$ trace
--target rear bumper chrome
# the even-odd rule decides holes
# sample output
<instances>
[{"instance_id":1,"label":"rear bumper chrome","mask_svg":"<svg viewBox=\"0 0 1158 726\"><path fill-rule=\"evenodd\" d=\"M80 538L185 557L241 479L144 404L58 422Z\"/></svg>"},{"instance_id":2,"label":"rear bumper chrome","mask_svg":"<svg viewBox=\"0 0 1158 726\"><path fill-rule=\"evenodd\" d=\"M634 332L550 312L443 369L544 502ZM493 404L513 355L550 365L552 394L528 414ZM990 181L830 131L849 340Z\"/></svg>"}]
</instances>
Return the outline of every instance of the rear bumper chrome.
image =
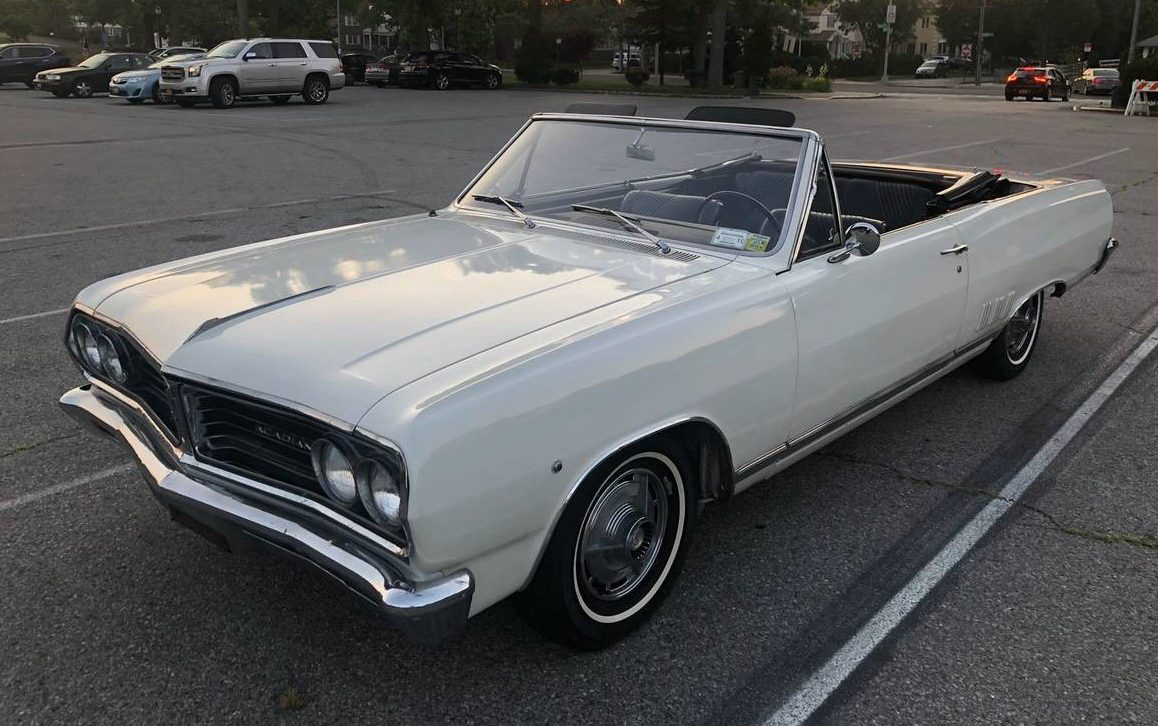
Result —
<instances>
[{"instance_id":1,"label":"rear bumper chrome","mask_svg":"<svg viewBox=\"0 0 1158 726\"><path fill-rule=\"evenodd\" d=\"M409 573L406 563L382 551L375 543L334 521L338 518L321 519L258 495L248 496L226 478L186 465L150 422L106 392L90 384L68 391L59 402L64 412L90 430L124 444L133 453L154 496L168 509L175 520L229 548L244 548L256 542L314 565L335 578L373 604L392 625L419 642L438 642L464 629L474 590L474 576L466 569L432 580L420 580Z\"/></svg>"}]
</instances>

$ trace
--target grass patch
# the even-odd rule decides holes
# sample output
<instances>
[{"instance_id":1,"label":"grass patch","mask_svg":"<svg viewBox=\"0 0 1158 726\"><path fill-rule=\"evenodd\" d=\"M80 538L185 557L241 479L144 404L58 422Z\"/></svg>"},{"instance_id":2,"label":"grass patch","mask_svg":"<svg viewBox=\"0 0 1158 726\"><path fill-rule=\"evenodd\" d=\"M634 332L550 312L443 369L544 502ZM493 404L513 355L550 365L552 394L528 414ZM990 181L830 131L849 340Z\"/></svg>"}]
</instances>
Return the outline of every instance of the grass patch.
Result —
<instances>
[{"instance_id":1,"label":"grass patch","mask_svg":"<svg viewBox=\"0 0 1158 726\"><path fill-rule=\"evenodd\" d=\"M296 687L291 686L278 695L277 700L278 708L283 711L294 711L302 709L306 704L306 699Z\"/></svg>"}]
</instances>

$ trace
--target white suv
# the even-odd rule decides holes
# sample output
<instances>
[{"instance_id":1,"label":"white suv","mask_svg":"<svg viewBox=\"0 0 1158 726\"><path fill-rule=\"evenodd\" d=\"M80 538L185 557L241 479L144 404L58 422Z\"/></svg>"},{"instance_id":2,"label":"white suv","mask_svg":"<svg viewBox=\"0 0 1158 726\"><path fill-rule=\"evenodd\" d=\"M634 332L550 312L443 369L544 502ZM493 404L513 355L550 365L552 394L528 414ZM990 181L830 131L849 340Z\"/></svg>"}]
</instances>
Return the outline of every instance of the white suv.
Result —
<instances>
[{"instance_id":1,"label":"white suv","mask_svg":"<svg viewBox=\"0 0 1158 726\"><path fill-rule=\"evenodd\" d=\"M160 93L175 100L180 106L191 106L200 101L208 101L218 108L231 108L240 98L266 96L276 103L284 103L294 95L300 95L307 104L320 104L327 101L330 91L343 88L345 78L335 45L329 41L258 38L230 40L217 45L203 57L193 60L177 61L163 66L161 72Z\"/></svg>"}]
</instances>

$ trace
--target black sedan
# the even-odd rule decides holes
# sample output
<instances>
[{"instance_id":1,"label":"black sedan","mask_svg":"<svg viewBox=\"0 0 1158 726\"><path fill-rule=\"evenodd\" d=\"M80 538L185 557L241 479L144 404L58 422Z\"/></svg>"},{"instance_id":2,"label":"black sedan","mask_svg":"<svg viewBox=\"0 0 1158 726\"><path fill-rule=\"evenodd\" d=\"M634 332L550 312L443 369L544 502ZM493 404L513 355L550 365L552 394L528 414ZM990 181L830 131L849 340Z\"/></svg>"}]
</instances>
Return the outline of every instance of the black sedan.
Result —
<instances>
[{"instance_id":1,"label":"black sedan","mask_svg":"<svg viewBox=\"0 0 1158 726\"><path fill-rule=\"evenodd\" d=\"M349 53L341 55L340 59L343 71L346 76L346 83L352 85L359 82L365 82L365 77L367 65L379 62L377 57L366 53Z\"/></svg>"},{"instance_id":2,"label":"black sedan","mask_svg":"<svg viewBox=\"0 0 1158 726\"><path fill-rule=\"evenodd\" d=\"M35 87L52 93L58 97L66 97L70 95L80 98L91 97L94 92L107 90L111 78L118 73L143 68L152 63L147 55L142 53L97 53L76 66L54 69L37 73L34 82Z\"/></svg>"},{"instance_id":3,"label":"black sedan","mask_svg":"<svg viewBox=\"0 0 1158 726\"><path fill-rule=\"evenodd\" d=\"M401 61L399 69L399 84L408 87L432 87L440 90L444 90L454 85L479 85L492 90L502 86L502 72L497 66L486 63L475 55L450 51L424 51L409 54Z\"/></svg>"},{"instance_id":4,"label":"black sedan","mask_svg":"<svg viewBox=\"0 0 1158 726\"><path fill-rule=\"evenodd\" d=\"M1018 97L1023 97L1027 100L1038 97L1047 102L1056 96L1065 101L1069 100L1069 83L1063 74L1057 69L1052 67L1026 66L1016 70L1007 78L1005 86L1005 97L1007 101L1012 101Z\"/></svg>"},{"instance_id":5,"label":"black sedan","mask_svg":"<svg viewBox=\"0 0 1158 726\"><path fill-rule=\"evenodd\" d=\"M23 83L30 88L34 88L34 78L39 71L70 66L72 61L63 54L57 46L38 43L10 43L0 45L0 84L15 82Z\"/></svg>"}]
</instances>

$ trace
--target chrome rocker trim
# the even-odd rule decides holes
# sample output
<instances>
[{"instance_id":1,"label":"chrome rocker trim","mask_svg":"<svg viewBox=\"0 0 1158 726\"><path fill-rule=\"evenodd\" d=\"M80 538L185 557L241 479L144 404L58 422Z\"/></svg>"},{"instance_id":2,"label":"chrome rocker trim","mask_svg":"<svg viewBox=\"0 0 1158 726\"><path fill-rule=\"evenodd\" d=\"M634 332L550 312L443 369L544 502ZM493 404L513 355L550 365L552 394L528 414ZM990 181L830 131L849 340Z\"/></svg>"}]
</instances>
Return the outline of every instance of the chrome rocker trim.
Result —
<instances>
[{"instance_id":1,"label":"chrome rocker trim","mask_svg":"<svg viewBox=\"0 0 1158 726\"><path fill-rule=\"evenodd\" d=\"M153 495L169 510L173 519L221 544L244 549L256 542L316 566L370 602L392 625L418 642L438 642L465 629L475 585L472 573L465 569L434 580L417 582L405 562L392 556L350 528L278 507L278 511L260 496L249 497L211 473L182 463L171 448L160 446L156 435L150 435L151 424L90 384L67 391L59 401L64 412L90 431L122 443L132 452Z\"/></svg>"}]
</instances>

